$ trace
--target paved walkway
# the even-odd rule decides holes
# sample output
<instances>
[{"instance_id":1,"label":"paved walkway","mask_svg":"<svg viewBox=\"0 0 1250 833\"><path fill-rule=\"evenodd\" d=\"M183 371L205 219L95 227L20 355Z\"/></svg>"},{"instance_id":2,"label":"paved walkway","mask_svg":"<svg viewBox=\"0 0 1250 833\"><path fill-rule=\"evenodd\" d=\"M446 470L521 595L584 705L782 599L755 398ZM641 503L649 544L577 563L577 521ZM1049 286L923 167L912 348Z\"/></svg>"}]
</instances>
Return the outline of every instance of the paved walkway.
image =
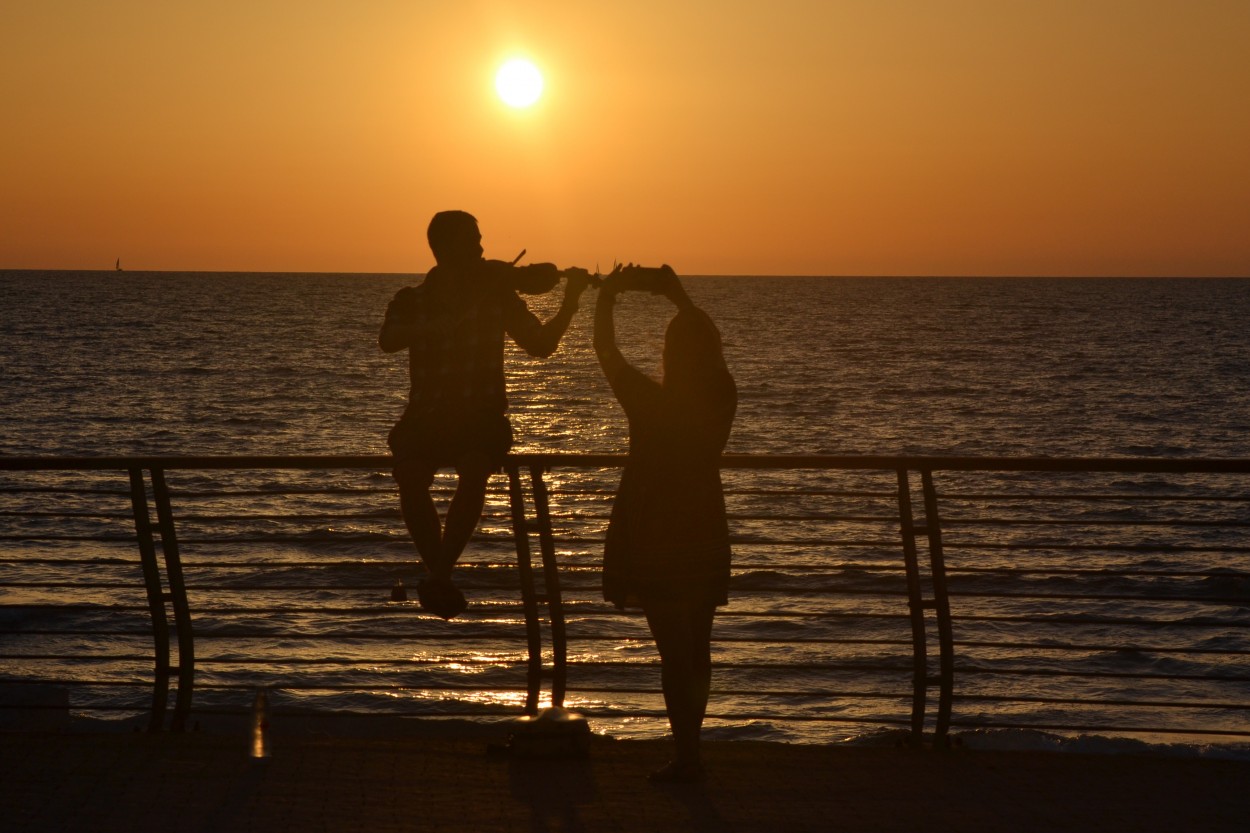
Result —
<instances>
[{"instance_id":1,"label":"paved walkway","mask_svg":"<svg viewBox=\"0 0 1250 833\"><path fill-rule=\"evenodd\" d=\"M1243 831L1250 816L1250 763L1176 758L975 751L934 752L893 749L802 746L740 741L707 744L708 783L698 788L658 788L645 781L646 773L664 761L668 746L660 742L595 740L587 761L523 761L490 752L480 736L334 737L305 734L274 738L273 758L259 765L246 758L243 737L197 731L183 735L0 733L0 831L91 831L262 831L269 833L320 831L630 831L925 831L1099 831Z\"/></svg>"}]
</instances>

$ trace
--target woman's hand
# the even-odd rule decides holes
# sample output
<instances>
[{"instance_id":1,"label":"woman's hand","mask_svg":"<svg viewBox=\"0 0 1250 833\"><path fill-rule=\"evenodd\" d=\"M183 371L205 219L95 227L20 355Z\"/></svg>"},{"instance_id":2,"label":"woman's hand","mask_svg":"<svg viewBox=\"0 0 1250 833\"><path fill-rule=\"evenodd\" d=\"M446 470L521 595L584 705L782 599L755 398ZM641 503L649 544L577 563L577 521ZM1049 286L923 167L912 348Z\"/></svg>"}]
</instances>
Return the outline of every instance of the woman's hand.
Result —
<instances>
[{"instance_id":1,"label":"woman's hand","mask_svg":"<svg viewBox=\"0 0 1250 833\"><path fill-rule=\"evenodd\" d=\"M665 295L676 303L679 297L684 298L685 294L679 279L674 270L668 265L664 264L658 270L654 270L651 291L655 294Z\"/></svg>"},{"instance_id":2,"label":"woman's hand","mask_svg":"<svg viewBox=\"0 0 1250 833\"><path fill-rule=\"evenodd\" d=\"M604 287L614 292L629 291L648 291L654 294L666 294L669 283L676 280L676 276L669 267L646 267L632 264L618 265L604 279Z\"/></svg>"},{"instance_id":3,"label":"woman's hand","mask_svg":"<svg viewBox=\"0 0 1250 833\"><path fill-rule=\"evenodd\" d=\"M611 272L606 275L602 276L599 288L600 294L614 295L628 288L624 284L625 279L623 275L624 266L620 264L616 264Z\"/></svg>"}]
</instances>

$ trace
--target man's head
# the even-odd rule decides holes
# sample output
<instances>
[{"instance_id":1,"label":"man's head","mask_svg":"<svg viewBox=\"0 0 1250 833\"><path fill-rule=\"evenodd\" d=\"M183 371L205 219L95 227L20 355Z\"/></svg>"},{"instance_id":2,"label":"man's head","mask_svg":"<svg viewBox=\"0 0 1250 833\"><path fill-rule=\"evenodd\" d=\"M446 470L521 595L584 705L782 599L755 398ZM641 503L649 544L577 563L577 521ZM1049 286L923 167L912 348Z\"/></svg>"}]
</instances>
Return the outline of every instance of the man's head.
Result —
<instances>
[{"instance_id":1,"label":"man's head","mask_svg":"<svg viewBox=\"0 0 1250 833\"><path fill-rule=\"evenodd\" d=\"M437 262L441 265L453 266L479 260L483 253L481 237L476 218L465 211L452 210L439 212L434 215L427 230L427 238L431 249Z\"/></svg>"}]
</instances>

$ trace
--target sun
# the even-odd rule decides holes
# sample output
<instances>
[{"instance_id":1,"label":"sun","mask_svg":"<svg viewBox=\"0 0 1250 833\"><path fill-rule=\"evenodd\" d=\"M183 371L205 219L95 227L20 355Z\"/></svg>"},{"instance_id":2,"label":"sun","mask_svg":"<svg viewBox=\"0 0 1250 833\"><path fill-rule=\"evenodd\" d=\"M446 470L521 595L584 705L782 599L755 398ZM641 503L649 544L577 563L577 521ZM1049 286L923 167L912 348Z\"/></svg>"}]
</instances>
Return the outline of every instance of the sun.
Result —
<instances>
[{"instance_id":1,"label":"sun","mask_svg":"<svg viewBox=\"0 0 1250 833\"><path fill-rule=\"evenodd\" d=\"M543 88L543 78L536 66L530 61L523 59L512 59L503 64L498 71L495 78L495 86L498 94L504 103L514 108L524 108L533 105L541 95Z\"/></svg>"}]
</instances>

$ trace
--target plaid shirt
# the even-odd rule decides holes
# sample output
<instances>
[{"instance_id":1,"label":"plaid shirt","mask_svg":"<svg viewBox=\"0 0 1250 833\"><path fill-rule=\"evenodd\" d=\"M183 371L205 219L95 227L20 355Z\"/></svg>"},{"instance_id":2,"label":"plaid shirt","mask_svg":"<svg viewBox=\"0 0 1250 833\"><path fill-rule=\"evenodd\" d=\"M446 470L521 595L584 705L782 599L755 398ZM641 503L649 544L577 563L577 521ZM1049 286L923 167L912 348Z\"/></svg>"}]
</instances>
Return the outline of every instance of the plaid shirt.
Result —
<instances>
[{"instance_id":1,"label":"plaid shirt","mask_svg":"<svg viewBox=\"0 0 1250 833\"><path fill-rule=\"evenodd\" d=\"M451 412L464 411L503 413L507 407L503 360L505 333L527 352L535 353L543 325L515 292L501 283L471 275L441 274L436 266L420 286L400 290L388 307L384 327L400 327L409 353L410 383L410 410ZM470 285L472 292L463 292Z\"/></svg>"}]
</instances>

